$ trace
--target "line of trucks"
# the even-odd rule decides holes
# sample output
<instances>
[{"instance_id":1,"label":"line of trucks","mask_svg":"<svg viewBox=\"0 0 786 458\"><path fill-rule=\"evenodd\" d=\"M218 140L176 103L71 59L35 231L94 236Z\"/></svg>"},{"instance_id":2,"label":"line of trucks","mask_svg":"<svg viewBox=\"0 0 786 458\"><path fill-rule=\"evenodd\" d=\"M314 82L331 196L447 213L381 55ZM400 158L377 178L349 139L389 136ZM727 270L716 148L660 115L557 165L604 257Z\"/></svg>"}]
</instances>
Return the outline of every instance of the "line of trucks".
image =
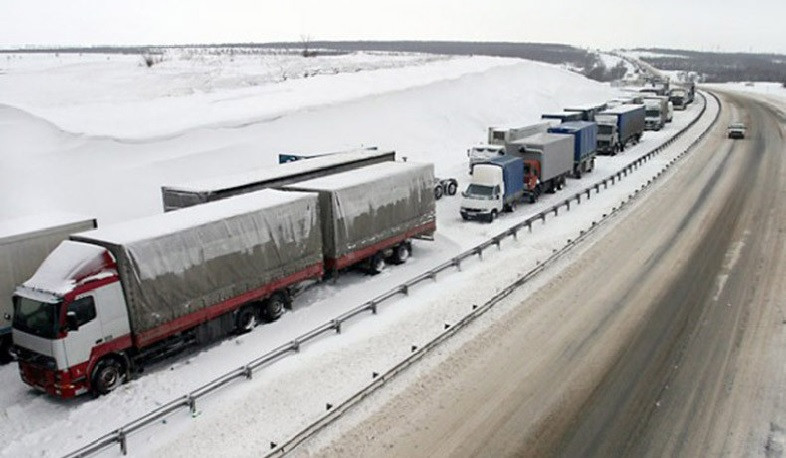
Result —
<instances>
[{"instance_id":1,"label":"line of trucks","mask_svg":"<svg viewBox=\"0 0 786 458\"><path fill-rule=\"evenodd\" d=\"M0 273L4 293L2 307L6 327L11 322L15 354L24 383L62 399L88 392L103 394L111 391L152 362L178 352L191 345L208 343L229 334L250 331L258 322L275 320L304 287L356 267L378 274L388 264L402 264L410 257L413 239L432 239L436 229L433 164L394 161L393 151L363 150L292 162L252 174L162 189L169 212L95 229L96 221L87 219L47 225L2 239L6 265ZM186 190L209 201L191 206L184 198L176 212L166 195L173 189ZM30 267L44 260L32 274Z\"/></svg>"},{"instance_id":2,"label":"line of trucks","mask_svg":"<svg viewBox=\"0 0 786 458\"><path fill-rule=\"evenodd\" d=\"M23 382L56 397L69 398L86 392L107 394L151 363L193 346L251 330L260 321L274 321L306 286L335 276L345 269L360 268L372 274L409 259L414 239L432 240L436 229L435 182L433 165L396 161L394 151L370 148L308 157L286 155L278 166L236 175L161 187L163 214L98 228L96 219L70 215L25 218L0 223L0 363L16 358ZM471 155L472 182L463 194L462 217L493 219L500 211L511 210L525 197L534 202L542 192L555 192L563 187L568 176L580 177L594 169L596 154L614 154L640 139L645 119L640 99L633 97L610 104L583 106L545 115L542 123L518 129L489 129L489 144Z\"/></svg>"},{"instance_id":3,"label":"line of trucks","mask_svg":"<svg viewBox=\"0 0 786 458\"><path fill-rule=\"evenodd\" d=\"M525 199L533 204L542 193L553 193L563 188L568 177L580 178L595 169L595 161L598 154L615 155L623 151L630 144L640 143L644 130L659 130L674 117L670 96L661 95L669 90L668 85L646 87L605 103L569 107L560 112L544 113L540 123L519 127L489 127L487 142L473 147L467 151L471 181L462 195L460 214L463 220L494 221L500 213L513 211L518 203ZM673 95L682 94L684 98L679 99L681 110L693 99L694 85L689 88L679 87L671 89Z\"/></svg>"}]
</instances>

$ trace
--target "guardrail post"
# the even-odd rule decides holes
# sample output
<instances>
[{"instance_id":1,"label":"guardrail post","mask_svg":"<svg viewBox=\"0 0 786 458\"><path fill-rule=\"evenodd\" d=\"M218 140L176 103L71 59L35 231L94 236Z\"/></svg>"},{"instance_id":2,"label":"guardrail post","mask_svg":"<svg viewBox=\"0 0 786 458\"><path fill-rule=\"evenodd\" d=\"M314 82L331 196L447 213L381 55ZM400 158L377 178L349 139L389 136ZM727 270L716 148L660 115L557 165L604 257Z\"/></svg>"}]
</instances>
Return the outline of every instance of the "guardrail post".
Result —
<instances>
[{"instance_id":1,"label":"guardrail post","mask_svg":"<svg viewBox=\"0 0 786 458\"><path fill-rule=\"evenodd\" d=\"M532 230L532 222L530 221L529 222L528 220L527 225L528 230L531 234Z\"/></svg>"},{"instance_id":2,"label":"guardrail post","mask_svg":"<svg viewBox=\"0 0 786 458\"><path fill-rule=\"evenodd\" d=\"M246 377L249 380L253 378L253 372L250 366L244 366L244 374Z\"/></svg>"},{"instance_id":3,"label":"guardrail post","mask_svg":"<svg viewBox=\"0 0 786 458\"><path fill-rule=\"evenodd\" d=\"M483 252L482 248L479 247L475 249L476 254L478 255L481 261L483 261Z\"/></svg>"},{"instance_id":4,"label":"guardrail post","mask_svg":"<svg viewBox=\"0 0 786 458\"><path fill-rule=\"evenodd\" d=\"M400 292L401 292L406 296L410 295L409 294L409 286L405 284L402 284L400 288Z\"/></svg>"},{"instance_id":5,"label":"guardrail post","mask_svg":"<svg viewBox=\"0 0 786 458\"><path fill-rule=\"evenodd\" d=\"M337 333L337 334L341 334L342 328L341 330L342 324L343 323L339 320L335 319L331 321L333 321L333 326Z\"/></svg>"},{"instance_id":6,"label":"guardrail post","mask_svg":"<svg viewBox=\"0 0 786 458\"><path fill-rule=\"evenodd\" d=\"M125 431L121 428L120 430L119 428L117 435L117 439L119 443L122 455L125 456L128 454L127 439L127 437Z\"/></svg>"},{"instance_id":7,"label":"guardrail post","mask_svg":"<svg viewBox=\"0 0 786 458\"><path fill-rule=\"evenodd\" d=\"M190 411L190 413L193 417L196 413L196 400L193 396L189 395L186 396L188 406Z\"/></svg>"},{"instance_id":8,"label":"guardrail post","mask_svg":"<svg viewBox=\"0 0 786 458\"><path fill-rule=\"evenodd\" d=\"M498 248L498 251L501 251L501 238L497 237L496 236L493 240L494 245Z\"/></svg>"},{"instance_id":9,"label":"guardrail post","mask_svg":"<svg viewBox=\"0 0 786 458\"><path fill-rule=\"evenodd\" d=\"M375 302L373 300L370 304L370 309L372 313L376 315L377 313L377 305L379 305Z\"/></svg>"}]
</instances>

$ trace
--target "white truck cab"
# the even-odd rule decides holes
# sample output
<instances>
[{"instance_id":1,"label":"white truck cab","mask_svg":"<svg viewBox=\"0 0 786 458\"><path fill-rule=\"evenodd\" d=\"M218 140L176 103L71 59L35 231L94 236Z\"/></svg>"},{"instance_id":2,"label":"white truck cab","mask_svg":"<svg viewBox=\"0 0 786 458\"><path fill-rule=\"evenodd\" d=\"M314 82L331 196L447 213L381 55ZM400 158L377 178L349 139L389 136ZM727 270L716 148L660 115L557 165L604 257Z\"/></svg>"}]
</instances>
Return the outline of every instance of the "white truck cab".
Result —
<instances>
[{"instance_id":1,"label":"white truck cab","mask_svg":"<svg viewBox=\"0 0 786 458\"><path fill-rule=\"evenodd\" d=\"M504 203L503 197L505 193L505 187L502 168L497 165L489 164L475 164L472 181L464 192L460 210L461 215L464 220L473 219L485 219L490 221L503 211Z\"/></svg>"},{"instance_id":2,"label":"white truck cab","mask_svg":"<svg viewBox=\"0 0 786 458\"><path fill-rule=\"evenodd\" d=\"M60 397L73 397L96 387L100 391L110 390L120 384L124 372L98 364L103 356L130 345L130 326L122 290L116 271L114 260L105 248L78 242L65 241L53 251L33 277L17 289L14 298L13 340L17 354L21 376L26 383L38 389Z\"/></svg>"}]
</instances>

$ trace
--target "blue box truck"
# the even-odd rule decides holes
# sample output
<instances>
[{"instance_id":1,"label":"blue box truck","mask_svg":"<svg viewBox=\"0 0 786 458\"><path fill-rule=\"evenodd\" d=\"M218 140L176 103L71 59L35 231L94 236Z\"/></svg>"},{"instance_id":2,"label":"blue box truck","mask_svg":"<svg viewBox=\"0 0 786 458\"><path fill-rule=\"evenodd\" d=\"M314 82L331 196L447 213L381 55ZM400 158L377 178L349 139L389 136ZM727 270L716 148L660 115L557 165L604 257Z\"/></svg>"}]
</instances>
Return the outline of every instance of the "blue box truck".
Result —
<instances>
[{"instance_id":1,"label":"blue box truck","mask_svg":"<svg viewBox=\"0 0 786 458\"><path fill-rule=\"evenodd\" d=\"M463 198L460 209L460 214L464 220L477 219L491 222L503 211L514 211L517 202L522 198L524 191L524 160L520 157L508 155L503 155L474 165L472 180L465 192L462 193Z\"/></svg>"}]
</instances>

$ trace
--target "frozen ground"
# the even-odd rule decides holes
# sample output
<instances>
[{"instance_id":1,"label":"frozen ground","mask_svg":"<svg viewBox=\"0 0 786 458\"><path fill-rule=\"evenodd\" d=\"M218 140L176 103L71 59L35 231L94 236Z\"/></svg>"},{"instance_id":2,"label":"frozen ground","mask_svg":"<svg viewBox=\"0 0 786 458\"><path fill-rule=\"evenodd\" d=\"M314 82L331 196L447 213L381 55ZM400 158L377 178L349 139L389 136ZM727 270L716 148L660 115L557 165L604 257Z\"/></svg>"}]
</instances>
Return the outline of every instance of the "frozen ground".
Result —
<instances>
[{"instance_id":1,"label":"frozen ground","mask_svg":"<svg viewBox=\"0 0 786 458\"><path fill-rule=\"evenodd\" d=\"M3 196L0 219L55 209L98 216L99 224L161 212L159 187L170 182L226 174L271 164L279 151L329 151L363 144L390 147L415 160L434 161L438 174L455 176L466 185L466 147L484 139L487 125L535 122L541 113L576 104L607 100L616 95L612 89L551 66L511 59L462 58L370 71L376 94L358 86L356 96L304 109L299 91L291 93L293 109L265 122L252 117L237 124L220 116L163 138L127 141L112 137L67 133L55 127L59 120L9 107L0 108L0 138L3 143L0 191ZM259 455L271 441L281 441L322 414L326 402L337 403L368 382L372 371L382 372L408 354L410 345L423 343L519 273L543 259L652 176L669 158L668 154L575 210L534 229L532 236L481 263L472 261L462 273L446 275L433 285L418 288L410 298L384 307L378 317L364 317L348 326L345 333L305 347L300 355L278 362L252 380L223 391L199 406L200 415L193 419L184 413L130 438L133 454L215 455L222 454ZM15 366L0 367L0 432L1 456L56 456L71 450L261 354L445 260L610 173L665 140L700 111L695 103L664 131L646 134L644 142L614 158L600 157L597 171L568 183L568 189L489 224L462 223L457 210L459 197L445 198L438 203L438 235L435 243L417 242L411 261L374 277L348 273L335 284L319 285L297 299L294 312L249 334L147 369L147 373L104 398L62 402L30 391L20 382ZM105 62L52 63L52 68L29 80L29 93L47 74L57 75L70 66L78 79L99 73ZM341 74L301 80L328 93L346 84ZM108 115L112 104L88 105ZM676 143L669 154L675 154L690 141ZM6 88L5 75L0 75L0 88ZM126 106L118 101L118 112Z\"/></svg>"}]
</instances>

